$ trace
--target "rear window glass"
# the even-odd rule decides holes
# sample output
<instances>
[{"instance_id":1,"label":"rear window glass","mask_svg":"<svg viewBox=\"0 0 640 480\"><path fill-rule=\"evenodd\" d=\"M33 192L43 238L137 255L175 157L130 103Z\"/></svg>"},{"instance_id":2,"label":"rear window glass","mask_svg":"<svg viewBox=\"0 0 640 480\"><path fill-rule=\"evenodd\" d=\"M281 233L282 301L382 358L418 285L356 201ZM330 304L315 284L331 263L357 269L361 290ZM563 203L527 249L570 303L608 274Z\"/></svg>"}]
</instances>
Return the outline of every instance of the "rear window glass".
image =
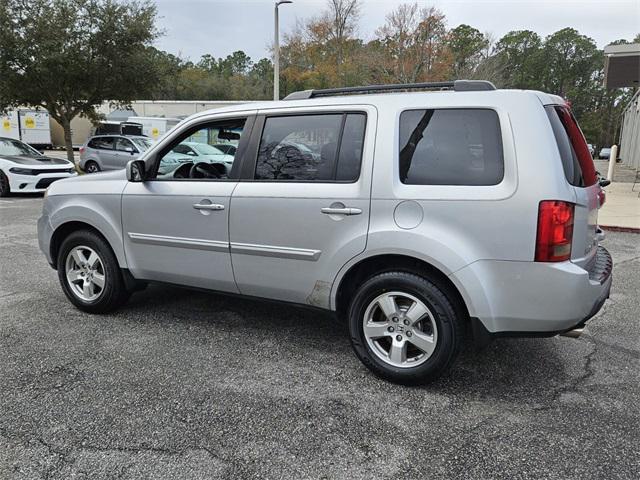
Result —
<instances>
[{"instance_id":1,"label":"rear window glass","mask_svg":"<svg viewBox=\"0 0 640 480\"><path fill-rule=\"evenodd\" d=\"M501 182L504 176L504 164L501 134L499 120L496 112L488 109L429 109L405 111L400 115L400 150L399 161L400 179L404 184L423 185L465 185L476 186L495 185Z\"/></svg>"},{"instance_id":2,"label":"rear window glass","mask_svg":"<svg viewBox=\"0 0 640 480\"><path fill-rule=\"evenodd\" d=\"M585 139L574 118L570 111L566 108L558 106L547 106L545 109L551 124L562 162L565 175L567 180L571 185L581 187L590 186L596 183L597 179L592 157Z\"/></svg>"}]
</instances>

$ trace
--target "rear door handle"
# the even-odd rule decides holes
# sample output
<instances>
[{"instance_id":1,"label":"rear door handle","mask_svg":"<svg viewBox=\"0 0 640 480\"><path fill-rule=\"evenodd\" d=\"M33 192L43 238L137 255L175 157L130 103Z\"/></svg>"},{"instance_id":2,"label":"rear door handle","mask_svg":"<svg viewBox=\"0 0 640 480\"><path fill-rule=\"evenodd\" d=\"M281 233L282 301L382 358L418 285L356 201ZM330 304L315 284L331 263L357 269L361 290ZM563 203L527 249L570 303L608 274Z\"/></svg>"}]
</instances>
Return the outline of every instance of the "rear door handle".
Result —
<instances>
[{"instance_id":1,"label":"rear door handle","mask_svg":"<svg viewBox=\"0 0 640 480\"><path fill-rule=\"evenodd\" d=\"M325 207L320 209L323 214L336 215L345 215L349 216L354 215L358 215L362 213L362 210L358 208L344 207L345 208Z\"/></svg>"},{"instance_id":2,"label":"rear door handle","mask_svg":"<svg viewBox=\"0 0 640 480\"><path fill-rule=\"evenodd\" d=\"M197 203L192 205L194 209L203 210L210 210L217 211L224 210L224 205L220 204L203 204Z\"/></svg>"}]
</instances>

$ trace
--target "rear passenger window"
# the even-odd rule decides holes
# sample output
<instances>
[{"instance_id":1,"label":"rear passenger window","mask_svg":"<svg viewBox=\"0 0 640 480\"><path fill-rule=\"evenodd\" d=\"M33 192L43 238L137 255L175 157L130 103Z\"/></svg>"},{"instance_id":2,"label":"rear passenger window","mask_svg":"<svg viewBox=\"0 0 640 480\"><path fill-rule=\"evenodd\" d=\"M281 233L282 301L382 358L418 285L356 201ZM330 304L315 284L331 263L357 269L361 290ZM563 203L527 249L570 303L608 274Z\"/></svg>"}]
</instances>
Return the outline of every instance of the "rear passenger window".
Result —
<instances>
[{"instance_id":1,"label":"rear passenger window","mask_svg":"<svg viewBox=\"0 0 640 480\"><path fill-rule=\"evenodd\" d=\"M355 181L359 177L366 119L365 114L328 114L270 117L266 118L257 158L255 179L265 180L314 181Z\"/></svg>"},{"instance_id":2,"label":"rear passenger window","mask_svg":"<svg viewBox=\"0 0 640 480\"><path fill-rule=\"evenodd\" d=\"M104 149L111 150L113 149L114 141L114 137L98 137L91 140L88 146L95 149Z\"/></svg>"},{"instance_id":3,"label":"rear passenger window","mask_svg":"<svg viewBox=\"0 0 640 480\"><path fill-rule=\"evenodd\" d=\"M399 163L400 179L404 184L421 185L457 185L480 186L495 185L501 182L504 176L504 164L502 142L499 120L496 112L489 109L430 109L406 111L400 115L400 147Z\"/></svg>"}]
</instances>

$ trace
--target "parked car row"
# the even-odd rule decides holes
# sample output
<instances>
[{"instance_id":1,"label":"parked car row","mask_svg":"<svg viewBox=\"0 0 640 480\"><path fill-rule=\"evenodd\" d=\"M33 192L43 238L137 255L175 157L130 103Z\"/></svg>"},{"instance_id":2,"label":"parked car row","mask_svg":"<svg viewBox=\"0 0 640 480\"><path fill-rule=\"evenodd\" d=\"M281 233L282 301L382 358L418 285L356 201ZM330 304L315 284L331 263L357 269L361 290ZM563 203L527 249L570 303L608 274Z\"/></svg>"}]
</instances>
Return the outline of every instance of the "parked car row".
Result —
<instances>
[{"instance_id":1,"label":"parked car row","mask_svg":"<svg viewBox=\"0 0 640 480\"><path fill-rule=\"evenodd\" d=\"M78 175L75 165L67 160L49 157L22 141L7 137L0 137L0 198L12 193L28 193L43 192L53 181ZM86 173L96 173L101 171L123 169L130 160L138 158L152 146L154 142L146 136L116 135L99 135L91 138L80 149L80 156L77 166ZM159 173L166 174L178 169L181 165L198 163L215 164L223 175L230 172L237 146L232 139L227 143L204 143L189 139L175 147L167 153L162 169Z\"/></svg>"},{"instance_id":2,"label":"parked car row","mask_svg":"<svg viewBox=\"0 0 640 480\"><path fill-rule=\"evenodd\" d=\"M154 142L146 136L116 135L99 135L91 138L80 149L79 168L88 173L94 173L105 170L112 170L123 169L129 160L137 158L151 147ZM195 141L185 141L175 147L167 154L167 160L160 173L167 173L185 162L196 162L217 163L223 165L225 174L230 170L237 147L233 144L216 143L212 144Z\"/></svg>"}]
</instances>

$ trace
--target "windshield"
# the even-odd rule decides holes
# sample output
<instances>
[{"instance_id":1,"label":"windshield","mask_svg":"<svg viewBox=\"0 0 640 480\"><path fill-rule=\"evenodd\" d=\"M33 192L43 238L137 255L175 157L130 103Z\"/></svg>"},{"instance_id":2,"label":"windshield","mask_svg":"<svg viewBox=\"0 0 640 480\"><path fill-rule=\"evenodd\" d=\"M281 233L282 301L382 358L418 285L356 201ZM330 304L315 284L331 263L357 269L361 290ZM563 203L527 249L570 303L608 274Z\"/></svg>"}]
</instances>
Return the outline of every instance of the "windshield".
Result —
<instances>
[{"instance_id":1,"label":"windshield","mask_svg":"<svg viewBox=\"0 0 640 480\"><path fill-rule=\"evenodd\" d=\"M23 156L41 156L40 152L25 144L17 140L9 139L0 139L0 155Z\"/></svg>"},{"instance_id":2,"label":"windshield","mask_svg":"<svg viewBox=\"0 0 640 480\"><path fill-rule=\"evenodd\" d=\"M141 138L130 138L134 143L141 151L145 151L150 148L152 144L149 140Z\"/></svg>"},{"instance_id":3,"label":"windshield","mask_svg":"<svg viewBox=\"0 0 640 480\"><path fill-rule=\"evenodd\" d=\"M194 147L200 154L207 155L219 155L223 154L223 152L217 148L211 145L207 144L197 144L199 145L194 145Z\"/></svg>"}]
</instances>

